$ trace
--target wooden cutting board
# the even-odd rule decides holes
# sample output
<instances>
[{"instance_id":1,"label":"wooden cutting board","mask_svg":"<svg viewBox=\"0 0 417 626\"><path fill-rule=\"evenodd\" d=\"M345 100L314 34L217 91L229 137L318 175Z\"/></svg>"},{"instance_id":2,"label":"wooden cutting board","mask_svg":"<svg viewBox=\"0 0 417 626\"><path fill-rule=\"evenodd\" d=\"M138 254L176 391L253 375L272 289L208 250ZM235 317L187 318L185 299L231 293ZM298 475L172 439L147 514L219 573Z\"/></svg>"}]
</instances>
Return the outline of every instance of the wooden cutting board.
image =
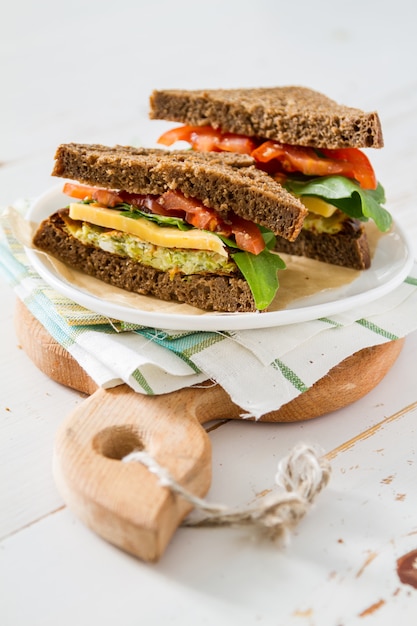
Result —
<instances>
[{"instance_id":1,"label":"wooden cutting board","mask_svg":"<svg viewBox=\"0 0 417 626\"><path fill-rule=\"evenodd\" d=\"M160 396L147 396L134 392L124 384L108 390L100 389L67 351L54 341L45 329L18 300L15 317L16 334L22 347L38 368L55 381L84 393L90 396L64 420L57 434L53 457L53 471L57 486L65 502L84 523L105 539L126 551L146 561L157 561L163 553L176 529L191 509L191 505L170 493L142 463L122 463L121 458L136 449L144 449L172 474L176 480L195 495L201 497L207 493L211 482L211 446L209 438L202 424L219 419L240 419L241 410L220 386L211 385L188 388ZM291 422L307 420L335 411L361 398L379 384L395 362L402 348L404 340L397 340L360 351L340 363L306 392L279 409L263 416L260 421L277 422Z\"/></svg>"}]
</instances>

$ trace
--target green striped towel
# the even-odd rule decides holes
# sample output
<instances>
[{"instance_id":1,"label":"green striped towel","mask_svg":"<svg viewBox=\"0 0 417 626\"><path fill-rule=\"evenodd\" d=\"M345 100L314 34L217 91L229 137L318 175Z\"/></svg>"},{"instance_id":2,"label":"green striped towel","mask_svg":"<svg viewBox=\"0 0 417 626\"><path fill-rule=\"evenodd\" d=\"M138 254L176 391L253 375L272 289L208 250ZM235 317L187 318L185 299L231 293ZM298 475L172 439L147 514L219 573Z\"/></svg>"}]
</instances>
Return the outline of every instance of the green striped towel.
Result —
<instances>
[{"instance_id":1,"label":"green striped towel","mask_svg":"<svg viewBox=\"0 0 417 626\"><path fill-rule=\"evenodd\" d=\"M80 306L52 289L31 267L22 246L14 237L7 221L3 220L3 235L0 241L0 269L19 298L48 331L77 361L98 385L107 388L125 383L137 392L151 395L167 393L211 379L226 390L234 402L242 408L243 416L256 418L285 404L304 392L336 365L358 350L408 335L417 329L417 263L403 283L388 295L355 310L307 322L271 328L228 332L178 332L127 324L101 316Z\"/></svg>"}]
</instances>

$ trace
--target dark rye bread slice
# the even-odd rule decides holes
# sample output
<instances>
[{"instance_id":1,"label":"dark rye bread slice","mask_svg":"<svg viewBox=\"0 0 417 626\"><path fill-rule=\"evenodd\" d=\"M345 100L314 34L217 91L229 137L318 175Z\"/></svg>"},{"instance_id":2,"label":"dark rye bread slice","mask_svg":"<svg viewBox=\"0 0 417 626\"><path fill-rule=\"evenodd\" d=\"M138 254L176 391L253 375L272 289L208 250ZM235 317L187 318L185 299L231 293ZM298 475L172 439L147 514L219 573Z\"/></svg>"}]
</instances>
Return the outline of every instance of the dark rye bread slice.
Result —
<instances>
[{"instance_id":1,"label":"dark rye bread slice","mask_svg":"<svg viewBox=\"0 0 417 626\"><path fill-rule=\"evenodd\" d=\"M241 275L194 275L186 276L179 274L170 274L139 263L131 259L90 246L85 245L64 230L65 223L59 211L41 223L36 232L33 241L35 246L72 267L109 284L128 291L148 296L154 296L162 300L185 303L207 311L234 312L254 312L256 309L252 294L247 283Z\"/></svg>"},{"instance_id":2,"label":"dark rye bread slice","mask_svg":"<svg viewBox=\"0 0 417 626\"><path fill-rule=\"evenodd\" d=\"M357 270L363 270L369 268L371 263L371 258L369 246L364 224L356 219L346 216L343 221L339 232L335 233L317 232L303 228L296 241L292 243L278 236L275 247L276 252L291 254L298 256L303 256L320 261Z\"/></svg>"},{"instance_id":3,"label":"dark rye bread slice","mask_svg":"<svg viewBox=\"0 0 417 626\"><path fill-rule=\"evenodd\" d=\"M225 218L231 209L239 216L268 228L278 235L292 241L298 236L307 211L303 204L268 175L255 167L251 156L228 153L200 153L188 150L175 151L117 146L112 147L71 143L59 146L55 156L55 165L52 175L70 179L86 184L135 193L160 195L170 189L181 191L184 195L200 200L205 206L215 209Z\"/></svg>"},{"instance_id":4,"label":"dark rye bread slice","mask_svg":"<svg viewBox=\"0 0 417 626\"><path fill-rule=\"evenodd\" d=\"M150 96L150 118L174 121L196 126L209 125L225 131L279 141L283 143L321 148L342 148L346 147L365 148L379 148L383 146L383 139L380 120L376 112L367 113L359 109L341 105L322 94L308 88L296 86L240 89L192 90L155 90Z\"/></svg>"}]
</instances>

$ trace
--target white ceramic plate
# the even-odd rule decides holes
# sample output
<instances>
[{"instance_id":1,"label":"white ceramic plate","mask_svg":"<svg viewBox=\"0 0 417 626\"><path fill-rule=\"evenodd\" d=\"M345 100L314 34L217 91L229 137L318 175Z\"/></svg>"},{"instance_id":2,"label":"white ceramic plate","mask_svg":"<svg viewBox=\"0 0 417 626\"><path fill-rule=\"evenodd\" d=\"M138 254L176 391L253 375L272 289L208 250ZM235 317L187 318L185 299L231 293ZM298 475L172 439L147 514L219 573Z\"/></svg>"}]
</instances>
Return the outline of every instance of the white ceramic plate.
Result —
<instances>
[{"instance_id":1,"label":"white ceramic plate","mask_svg":"<svg viewBox=\"0 0 417 626\"><path fill-rule=\"evenodd\" d=\"M310 296L294 301L283 310L260 313L217 313L185 314L167 311L147 310L133 306L118 304L96 296L87 290L77 287L67 282L49 262L46 255L27 249L27 254L34 268L50 286L77 303L97 313L122 321L164 329L193 331L236 330L262 328L297 323L319 318L346 311L375 300L388 293L401 283L407 275L413 263L412 245L398 224L394 224L392 230L379 238L370 269L360 273L358 278L340 288L327 289ZM68 203L68 198L62 194L59 187L51 189L36 200L30 208L27 217L30 221L37 223ZM328 265L325 271L332 272L332 266Z\"/></svg>"}]
</instances>

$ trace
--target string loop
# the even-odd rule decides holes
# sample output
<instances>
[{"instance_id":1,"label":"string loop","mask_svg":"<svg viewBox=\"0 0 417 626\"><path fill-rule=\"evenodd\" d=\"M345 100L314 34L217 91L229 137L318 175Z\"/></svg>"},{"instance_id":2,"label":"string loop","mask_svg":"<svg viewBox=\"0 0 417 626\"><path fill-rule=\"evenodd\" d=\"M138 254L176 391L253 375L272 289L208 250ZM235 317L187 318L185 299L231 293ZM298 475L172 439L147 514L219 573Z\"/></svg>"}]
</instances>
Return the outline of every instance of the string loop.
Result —
<instances>
[{"instance_id":1,"label":"string loop","mask_svg":"<svg viewBox=\"0 0 417 626\"><path fill-rule=\"evenodd\" d=\"M140 462L159 479L161 486L169 488L171 492L183 498L193 506L194 512L183 521L182 525L203 527L216 526L232 526L249 527L260 535L274 541L286 538L313 505L316 497L328 483L331 471L330 464L325 457L320 456L314 447L301 443L294 447L287 456L280 461L274 483L280 488L279 493L271 493L259 500L255 505L242 508L232 509L222 504L213 504L192 494L178 483L167 469L161 466L146 450L134 451L123 457L122 462ZM195 519L195 512L200 516Z\"/></svg>"}]
</instances>

